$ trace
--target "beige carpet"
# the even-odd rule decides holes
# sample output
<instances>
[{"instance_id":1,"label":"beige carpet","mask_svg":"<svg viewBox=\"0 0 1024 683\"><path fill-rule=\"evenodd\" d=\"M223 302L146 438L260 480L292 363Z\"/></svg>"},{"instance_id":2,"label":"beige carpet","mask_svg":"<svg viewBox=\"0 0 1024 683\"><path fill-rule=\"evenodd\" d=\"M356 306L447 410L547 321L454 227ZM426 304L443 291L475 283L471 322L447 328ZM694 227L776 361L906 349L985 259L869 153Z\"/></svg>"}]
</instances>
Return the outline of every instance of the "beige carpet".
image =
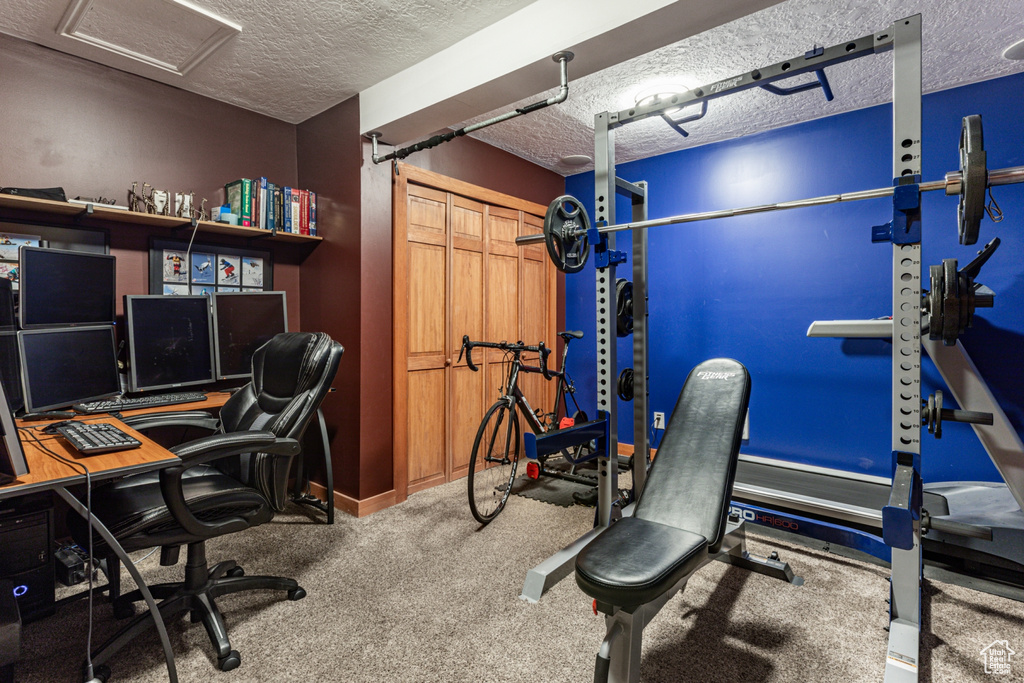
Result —
<instances>
[{"instance_id":1,"label":"beige carpet","mask_svg":"<svg viewBox=\"0 0 1024 683\"><path fill-rule=\"evenodd\" d=\"M594 657L604 634L603 623L570 575L536 605L517 598L527 570L589 529L594 510L580 507L563 508L515 496L493 524L479 529L468 511L463 480L416 494L405 503L360 520L340 513L333 528L292 510L267 525L208 543L210 561L234 558L251 574L278 574L296 577L310 596L294 603L275 593L227 596L219 601L234 647L242 653L242 667L228 673L219 672L203 626L184 619L169 625L181 681L512 682L592 681ZM880 681L886 642L887 573L881 568L806 548L753 537L749 549L763 554L775 548L807 582L800 588L715 562L695 574L686 591L671 600L646 630L641 678L647 683L687 681ZM926 590L922 681L1024 681L1024 604L930 581ZM85 649L86 608L83 600L25 628L17 681L78 683ZM166 681L161 651L154 634L125 649L111 664L114 681ZM1006 639L1019 654L1010 676L986 676L980 651L993 641ZM155 554L139 566L151 583L180 577L182 567L160 568ZM96 608L94 644L100 642L117 627L108 603Z\"/></svg>"}]
</instances>

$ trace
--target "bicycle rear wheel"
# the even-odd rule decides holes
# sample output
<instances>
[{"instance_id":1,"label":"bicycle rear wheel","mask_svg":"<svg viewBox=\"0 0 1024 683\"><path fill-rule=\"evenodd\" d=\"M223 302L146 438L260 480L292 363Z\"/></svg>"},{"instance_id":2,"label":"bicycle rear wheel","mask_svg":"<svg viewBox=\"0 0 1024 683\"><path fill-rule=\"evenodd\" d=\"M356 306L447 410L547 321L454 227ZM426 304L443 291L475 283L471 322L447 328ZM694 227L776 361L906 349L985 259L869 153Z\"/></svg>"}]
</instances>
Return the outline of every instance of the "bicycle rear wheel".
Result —
<instances>
[{"instance_id":1,"label":"bicycle rear wheel","mask_svg":"<svg viewBox=\"0 0 1024 683\"><path fill-rule=\"evenodd\" d=\"M474 443L469 467L468 482L468 493L470 509L475 519L482 524L487 524L501 512L508 498L516 474L520 443L518 417L515 409L504 400L500 400L491 406L480 424Z\"/></svg>"}]
</instances>

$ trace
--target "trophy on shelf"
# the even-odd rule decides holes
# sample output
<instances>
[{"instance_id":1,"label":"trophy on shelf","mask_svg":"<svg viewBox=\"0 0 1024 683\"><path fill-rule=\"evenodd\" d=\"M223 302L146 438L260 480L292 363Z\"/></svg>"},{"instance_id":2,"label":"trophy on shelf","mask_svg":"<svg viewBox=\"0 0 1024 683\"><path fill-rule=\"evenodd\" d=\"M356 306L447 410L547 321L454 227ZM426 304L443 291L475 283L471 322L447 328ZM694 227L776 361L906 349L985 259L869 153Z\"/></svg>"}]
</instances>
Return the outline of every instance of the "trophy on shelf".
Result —
<instances>
[{"instance_id":1,"label":"trophy on shelf","mask_svg":"<svg viewBox=\"0 0 1024 683\"><path fill-rule=\"evenodd\" d=\"M138 212L145 212L145 204L143 195L138 192L138 181L133 181L130 189L128 190L127 203L129 211Z\"/></svg>"},{"instance_id":2,"label":"trophy on shelf","mask_svg":"<svg viewBox=\"0 0 1024 683\"><path fill-rule=\"evenodd\" d=\"M149 206L152 210L150 212L157 215L166 216L172 215L169 203L169 194L167 190L160 190L152 189L150 195L150 202Z\"/></svg>"},{"instance_id":3,"label":"trophy on shelf","mask_svg":"<svg viewBox=\"0 0 1024 683\"><path fill-rule=\"evenodd\" d=\"M193 211L193 216L196 221L203 221L207 220L208 216L206 206L208 200L206 198L202 198L200 209Z\"/></svg>"},{"instance_id":4,"label":"trophy on shelf","mask_svg":"<svg viewBox=\"0 0 1024 683\"><path fill-rule=\"evenodd\" d=\"M174 215L179 218L193 218L194 195L194 191L187 193L175 193L175 208Z\"/></svg>"}]
</instances>

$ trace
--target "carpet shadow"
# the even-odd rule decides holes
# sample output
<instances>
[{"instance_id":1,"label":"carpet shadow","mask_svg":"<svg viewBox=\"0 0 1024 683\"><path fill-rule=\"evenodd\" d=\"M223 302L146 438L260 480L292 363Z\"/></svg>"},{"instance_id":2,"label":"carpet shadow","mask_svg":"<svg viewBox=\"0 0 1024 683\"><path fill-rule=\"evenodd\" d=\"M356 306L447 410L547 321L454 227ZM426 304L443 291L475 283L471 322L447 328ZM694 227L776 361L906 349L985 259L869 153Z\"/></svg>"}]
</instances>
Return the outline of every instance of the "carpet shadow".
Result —
<instances>
[{"instance_id":1,"label":"carpet shadow","mask_svg":"<svg viewBox=\"0 0 1024 683\"><path fill-rule=\"evenodd\" d=\"M747 570L730 566L702 607L688 609L681 613L664 610L654 621L655 625L659 619L676 619L678 628L684 628L687 632L681 638L670 642L659 642L646 649L641 669L641 678L645 681L673 681L688 680L733 682L737 680L760 681L771 678L775 668L771 656L754 652L752 648L771 651L781 649L789 639L788 632L761 621L744 623L731 620L730 615L750 575ZM686 627L681 623L692 619L693 623Z\"/></svg>"}]
</instances>

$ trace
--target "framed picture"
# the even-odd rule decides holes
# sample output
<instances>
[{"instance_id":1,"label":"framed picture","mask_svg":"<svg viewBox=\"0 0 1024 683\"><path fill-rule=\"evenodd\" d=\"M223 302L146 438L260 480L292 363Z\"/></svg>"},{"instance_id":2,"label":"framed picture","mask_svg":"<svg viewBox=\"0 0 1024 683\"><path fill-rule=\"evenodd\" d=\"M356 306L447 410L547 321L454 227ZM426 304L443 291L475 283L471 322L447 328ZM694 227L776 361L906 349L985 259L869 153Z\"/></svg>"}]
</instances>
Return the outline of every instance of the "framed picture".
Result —
<instances>
[{"instance_id":1,"label":"framed picture","mask_svg":"<svg viewBox=\"0 0 1024 683\"><path fill-rule=\"evenodd\" d=\"M152 238L150 248L150 262L149 293L169 295L208 295L216 291L241 291L244 285L246 291L273 291L273 264L271 252L266 251L194 242L190 250L188 241ZM3 259L0 259L0 276L3 276Z\"/></svg>"},{"instance_id":2,"label":"framed picture","mask_svg":"<svg viewBox=\"0 0 1024 683\"><path fill-rule=\"evenodd\" d=\"M19 259L19 247L24 245L27 246L40 246L40 236L12 233L0 233L0 261L10 261L17 262Z\"/></svg>"},{"instance_id":3,"label":"framed picture","mask_svg":"<svg viewBox=\"0 0 1024 683\"><path fill-rule=\"evenodd\" d=\"M240 285L241 271L240 256L221 253L217 254L217 282L218 286L224 285L236 287Z\"/></svg>"},{"instance_id":4,"label":"framed picture","mask_svg":"<svg viewBox=\"0 0 1024 683\"><path fill-rule=\"evenodd\" d=\"M10 280L12 285L12 289L17 291L19 287L19 265L18 261L8 262L10 261L0 261L0 278Z\"/></svg>"}]
</instances>

